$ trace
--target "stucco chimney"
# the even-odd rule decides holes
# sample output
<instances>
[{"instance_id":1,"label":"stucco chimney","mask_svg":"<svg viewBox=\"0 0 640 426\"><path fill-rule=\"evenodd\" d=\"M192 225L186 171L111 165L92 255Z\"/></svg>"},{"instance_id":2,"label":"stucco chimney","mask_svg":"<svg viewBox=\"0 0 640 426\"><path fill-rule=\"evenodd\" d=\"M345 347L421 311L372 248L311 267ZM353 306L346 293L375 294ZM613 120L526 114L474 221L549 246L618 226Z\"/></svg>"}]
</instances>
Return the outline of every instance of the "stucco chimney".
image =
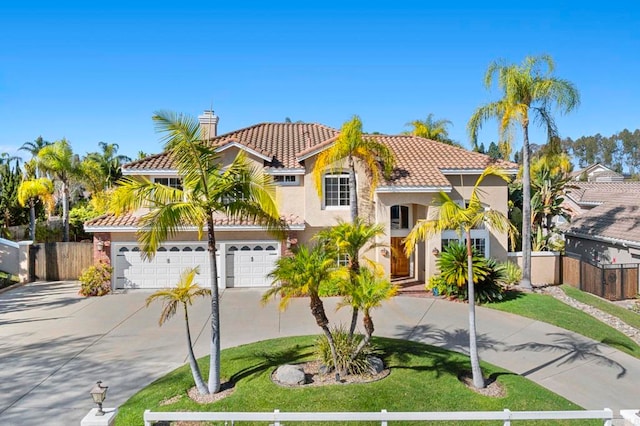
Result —
<instances>
[{"instance_id":1,"label":"stucco chimney","mask_svg":"<svg viewBox=\"0 0 640 426\"><path fill-rule=\"evenodd\" d=\"M219 118L215 115L213 110L205 110L202 115L198 116L199 121L200 123L202 136L203 140L208 140L217 136L217 126Z\"/></svg>"}]
</instances>

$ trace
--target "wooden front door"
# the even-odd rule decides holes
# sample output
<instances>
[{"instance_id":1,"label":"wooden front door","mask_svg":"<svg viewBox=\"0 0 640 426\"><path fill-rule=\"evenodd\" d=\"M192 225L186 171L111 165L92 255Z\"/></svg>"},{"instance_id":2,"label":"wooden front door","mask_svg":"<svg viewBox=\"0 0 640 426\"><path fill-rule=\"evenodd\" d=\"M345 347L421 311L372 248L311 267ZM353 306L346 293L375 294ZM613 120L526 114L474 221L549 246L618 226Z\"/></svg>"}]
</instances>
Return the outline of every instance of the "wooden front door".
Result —
<instances>
[{"instance_id":1,"label":"wooden front door","mask_svg":"<svg viewBox=\"0 0 640 426\"><path fill-rule=\"evenodd\" d=\"M404 247L402 243L404 237L391 237L391 278L401 277L405 277L409 276L409 259L405 256Z\"/></svg>"}]
</instances>

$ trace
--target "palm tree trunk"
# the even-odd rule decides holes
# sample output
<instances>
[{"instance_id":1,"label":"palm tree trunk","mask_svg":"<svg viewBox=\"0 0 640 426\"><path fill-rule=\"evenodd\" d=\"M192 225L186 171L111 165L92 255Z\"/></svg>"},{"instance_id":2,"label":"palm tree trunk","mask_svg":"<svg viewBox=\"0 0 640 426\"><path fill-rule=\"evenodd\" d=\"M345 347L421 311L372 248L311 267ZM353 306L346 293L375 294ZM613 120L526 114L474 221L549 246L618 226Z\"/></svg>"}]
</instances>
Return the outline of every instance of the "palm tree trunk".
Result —
<instances>
[{"instance_id":1,"label":"palm tree trunk","mask_svg":"<svg viewBox=\"0 0 640 426\"><path fill-rule=\"evenodd\" d=\"M359 312L358 308L354 306L353 308L352 306L352 314L350 326L349 330L349 334L348 338L350 342L351 341L355 332L355 328L356 329Z\"/></svg>"},{"instance_id":2,"label":"palm tree trunk","mask_svg":"<svg viewBox=\"0 0 640 426\"><path fill-rule=\"evenodd\" d=\"M531 191L530 168L530 155L528 131L528 125L523 123L523 147L522 151L523 171L522 181L523 189L522 228L522 272L521 287L528 290L532 290L531 277Z\"/></svg>"},{"instance_id":3,"label":"palm tree trunk","mask_svg":"<svg viewBox=\"0 0 640 426\"><path fill-rule=\"evenodd\" d=\"M360 271L359 264L359 260L357 257L354 259L349 259L350 265L350 281L351 289L355 289L356 283L356 278ZM359 312L358 306L352 306L352 315L349 332L348 340L351 342L356 329Z\"/></svg>"},{"instance_id":4,"label":"palm tree trunk","mask_svg":"<svg viewBox=\"0 0 640 426\"><path fill-rule=\"evenodd\" d=\"M350 360L354 360L360 353L363 349L370 341L372 335L374 331L374 325L372 319L366 310L363 317L364 328L365 330L365 335L363 339L358 346L352 355Z\"/></svg>"},{"instance_id":5,"label":"palm tree trunk","mask_svg":"<svg viewBox=\"0 0 640 426\"><path fill-rule=\"evenodd\" d=\"M359 214L358 209L357 186L356 179L355 166L354 162L353 157L349 156L348 164L349 166L349 172L350 204L351 222L354 223Z\"/></svg>"},{"instance_id":6,"label":"palm tree trunk","mask_svg":"<svg viewBox=\"0 0 640 426\"><path fill-rule=\"evenodd\" d=\"M216 244L214 228L213 212L209 212L207 221L208 231L208 248L211 274L210 278L211 286L211 334L210 357L210 368L208 380L208 389L210 393L217 393L220 389L220 325L219 302L218 277L216 258Z\"/></svg>"},{"instance_id":7,"label":"palm tree trunk","mask_svg":"<svg viewBox=\"0 0 640 426\"><path fill-rule=\"evenodd\" d=\"M36 223L35 206L34 199L33 197L29 199L30 213L30 237L31 241L35 242Z\"/></svg>"},{"instance_id":8,"label":"palm tree trunk","mask_svg":"<svg viewBox=\"0 0 640 426\"><path fill-rule=\"evenodd\" d=\"M63 198L63 241L68 243L69 239L69 198L70 196L69 191L69 187L68 182L62 180Z\"/></svg>"},{"instance_id":9,"label":"palm tree trunk","mask_svg":"<svg viewBox=\"0 0 640 426\"><path fill-rule=\"evenodd\" d=\"M193 350L191 337L190 332L188 313L187 303L183 302L185 322L186 326L186 332L188 348L188 354L189 362L192 373L193 378L196 386L200 395L205 395L210 394L204 382L196 359Z\"/></svg>"},{"instance_id":10,"label":"palm tree trunk","mask_svg":"<svg viewBox=\"0 0 640 426\"><path fill-rule=\"evenodd\" d=\"M316 320L317 325L322 329L327 339L331 352L334 365L336 372L336 381L340 381L341 366L338 365L337 354L333 337L328 327L329 321L326 315L322 301L316 293L309 294L310 300L310 309L312 314Z\"/></svg>"},{"instance_id":11,"label":"palm tree trunk","mask_svg":"<svg viewBox=\"0 0 640 426\"><path fill-rule=\"evenodd\" d=\"M474 387L479 388L485 388L485 383L480 366L477 348L476 323L475 318L475 291L473 279L473 267L470 229L466 233L467 245L468 289L469 321L469 353L471 364L473 383Z\"/></svg>"}]
</instances>

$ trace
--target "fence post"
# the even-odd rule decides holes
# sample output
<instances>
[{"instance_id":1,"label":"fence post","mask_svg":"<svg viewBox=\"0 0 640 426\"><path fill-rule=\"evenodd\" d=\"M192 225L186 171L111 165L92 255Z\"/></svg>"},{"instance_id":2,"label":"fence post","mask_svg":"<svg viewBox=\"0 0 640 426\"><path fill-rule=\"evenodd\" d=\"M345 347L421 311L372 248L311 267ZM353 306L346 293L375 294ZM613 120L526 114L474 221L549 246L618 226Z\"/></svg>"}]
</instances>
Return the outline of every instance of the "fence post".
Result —
<instances>
[{"instance_id":1,"label":"fence post","mask_svg":"<svg viewBox=\"0 0 640 426\"><path fill-rule=\"evenodd\" d=\"M503 426L510 426L511 424L511 411L508 409L504 409L504 411L507 415L507 419L504 420Z\"/></svg>"},{"instance_id":2,"label":"fence post","mask_svg":"<svg viewBox=\"0 0 640 426\"><path fill-rule=\"evenodd\" d=\"M273 426L283 426L278 420L278 415L280 411L279 409L274 409L274 421Z\"/></svg>"},{"instance_id":3,"label":"fence post","mask_svg":"<svg viewBox=\"0 0 640 426\"><path fill-rule=\"evenodd\" d=\"M386 420L382 420L384 421L381 421L381 426L388 426L388 424ZM381 413L387 413L387 410L382 408Z\"/></svg>"},{"instance_id":4,"label":"fence post","mask_svg":"<svg viewBox=\"0 0 640 426\"><path fill-rule=\"evenodd\" d=\"M613 426L613 420L612 422L613 416L613 412L612 410L608 408L604 408L604 411L609 413L610 415L610 417L604 421L603 425L606 426Z\"/></svg>"}]
</instances>

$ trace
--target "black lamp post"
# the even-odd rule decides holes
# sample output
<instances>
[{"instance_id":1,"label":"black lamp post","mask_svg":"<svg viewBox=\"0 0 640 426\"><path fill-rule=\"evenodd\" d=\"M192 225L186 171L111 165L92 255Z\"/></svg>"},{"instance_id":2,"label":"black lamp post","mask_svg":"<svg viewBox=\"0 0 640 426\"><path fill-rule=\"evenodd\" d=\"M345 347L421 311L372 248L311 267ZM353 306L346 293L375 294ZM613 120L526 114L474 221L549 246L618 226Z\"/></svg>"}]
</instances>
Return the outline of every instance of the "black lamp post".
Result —
<instances>
[{"instance_id":1,"label":"black lamp post","mask_svg":"<svg viewBox=\"0 0 640 426\"><path fill-rule=\"evenodd\" d=\"M107 392L108 386L102 386L102 381L97 381L93 388L91 389L90 393L92 397L94 402L98 405L98 411L96 412L96 416L103 416L105 413L102 408L102 405L106 398L106 394Z\"/></svg>"}]
</instances>

